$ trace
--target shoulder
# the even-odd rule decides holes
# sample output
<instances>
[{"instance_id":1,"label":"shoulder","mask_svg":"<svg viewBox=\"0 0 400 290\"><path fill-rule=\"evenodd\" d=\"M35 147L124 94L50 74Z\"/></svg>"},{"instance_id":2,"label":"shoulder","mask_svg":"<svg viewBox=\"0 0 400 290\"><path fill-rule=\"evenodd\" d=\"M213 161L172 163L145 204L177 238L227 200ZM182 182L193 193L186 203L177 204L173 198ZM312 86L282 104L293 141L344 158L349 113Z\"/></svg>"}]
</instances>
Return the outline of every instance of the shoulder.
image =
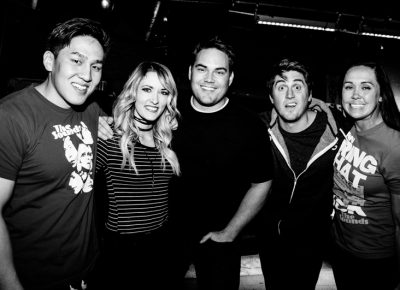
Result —
<instances>
[{"instance_id":1,"label":"shoulder","mask_svg":"<svg viewBox=\"0 0 400 290\"><path fill-rule=\"evenodd\" d=\"M28 87L21 90L17 91L5 96L5 97L0 100L0 108L3 110L16 110L18 107L23 106L27 106L34 101L34 98L30 98L32 97L30 96L34 94L32 87Z\"/></svg>"},{"instance_id":2,"label":"shoulder","mask_svg":"<svg viewBox=\"0 0 400 290\"><path fill-rule=\"evenodd\" d=\"M31 118L39 112L40 106L36 105L36 101L34 97L33 87L28 87L30 88L25 88L19 91L17 91L6 96L0 100L0 114L1 122L5 122L5 120L15 123L20 123L22 127L28 126Z\"/></svg>"}]
</instances>

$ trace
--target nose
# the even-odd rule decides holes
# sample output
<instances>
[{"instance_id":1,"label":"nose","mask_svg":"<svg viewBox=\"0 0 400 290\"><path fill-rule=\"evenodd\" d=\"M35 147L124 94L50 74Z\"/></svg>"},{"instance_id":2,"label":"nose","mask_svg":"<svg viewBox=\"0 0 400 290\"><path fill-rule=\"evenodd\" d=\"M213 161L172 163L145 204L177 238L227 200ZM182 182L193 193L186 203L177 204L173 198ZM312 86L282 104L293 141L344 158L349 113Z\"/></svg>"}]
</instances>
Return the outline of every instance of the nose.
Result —
<instances>
[{"instance_id":1,"label":"nose","mask_svg":"<svg viewBox=\"0 0 400 290\"><path fill-rule=\"evenodd\" d=\"M286 98L290 99L294 98L294 94L292 89L288 89L287 91Z\"/></svg>"},{"instance_id":2,"label":"nose","mask_svg":"<svg viewBox=\"0 0 400 290\"><path fill-rule=\"evenodd\" d=\"M360 87L357 87L354 91L352 97L352 98L357 99L361 98L362 96L362 91Z\"/></svg>"},{"instance_id":3,"label":"nose","mask_svg":"<svg viewBox=\"0 0 400 290\"><path fill-rule=\"evenodd\" d=\"M82 66L81 70L80 75L79 75L81 79L82 79L86 82L90 82L92 80L91 67L90 65L86 66Z\"/></svg>"},{"instance_id":4,"label":"nose","mask_svg":"<svg viewBox=\"0 0 400 290\"><path fill-rule=\"evenodd\" d=\"M156 92L154 92L151 97L151 102L154 104L158 104L160 95L162 93Z\"/></svg>"},{"instance_id":5,"label":"nose","mask_svg":"<svg viewBox=\"0 0 400 290\"><path fill-rule=\"evenodd\" d=\"M213 81L214 83L214 79L213 72L207 72L205 77L205 81L208 82L212 83Z\"/></svg>"}]
</instances>

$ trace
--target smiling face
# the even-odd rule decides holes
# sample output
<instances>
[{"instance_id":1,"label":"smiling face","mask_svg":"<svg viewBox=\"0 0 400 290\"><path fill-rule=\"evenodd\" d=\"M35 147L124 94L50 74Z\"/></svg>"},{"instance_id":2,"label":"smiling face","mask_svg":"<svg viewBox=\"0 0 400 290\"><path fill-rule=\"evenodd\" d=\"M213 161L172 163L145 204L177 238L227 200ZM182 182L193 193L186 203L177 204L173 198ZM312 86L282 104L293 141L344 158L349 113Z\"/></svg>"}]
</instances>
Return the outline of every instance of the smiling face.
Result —
<instances>
[{"instance_id":1,"label":"smiling face","mask_svg":"<svg viewBox=\"0 0 400 290\"><path fill-rule=\"evenodd\" d=\"M306 113L308 108L308 104L311 98L304 76L299 72L293 71L282 72L282 76L276 74L271 93L270 99L274 106L283 123L300 123L306 119Z\"/></svg>"},{"instance_id":2,"label":"smiling face","mask_svg":"<svg viewBox=\"0 0 400 290\"><path fill-rule=\"evenodd\" d=\"M380 88L376 78L376 75L373 69L365 66L355 66L348 70L345 76L342 89L342 105L347 114L348 114L358 122L368 123L372 126L381 120L381 116L379 108L379 102L383 100L380 96Z\"/></svg>"},{"instance_id":3,"label":"smiling face","mask_svg":"<svg viewBox=\"0 0 400 290\"><path fill-rule=\"evenodd\" d=\"M224 105L227 91L233 80L233 72L229 72L229 60L227 55L223 52L214 48L208 48L200 51L197 55L195 63L189 68L189 78L191 81L191 86L194 97L194 105L198 108L204 111L212 111L221 107Z\"/></svg>"},{"instance_id":4,"label":"smiling face","mask_svg":"<svg viewBox=\"0 0 400 290\"><path fill-rule=\"evenodd\" d=\"M170 102L172 96L170 92L164 86L161 82L156 72L151 71L146 73L146 74L140 82L136 93L135 102L135 113L138 117L150 122L156 121L161 115L164 111L168 102Z\"/></svg>"},{"instance_id":5,"label":"smiling face","mask_svg":"<svg viewBox=\"0 0 400 290\"><path fill-rule=\"evenodd\" d=\"M94 38L89 36L77 36L71 40L70 45L65 47L59 51L57 58L51 51L46 51L43 58L45 69L50 72L50 84L51 88L46 96L47 99L58 106L64 108L69 108L75 105L82 105L94 90L100 81L102 73L102 64L104 56L104 52L102 47L98 41Z\"/></svg>"}]
</instances>

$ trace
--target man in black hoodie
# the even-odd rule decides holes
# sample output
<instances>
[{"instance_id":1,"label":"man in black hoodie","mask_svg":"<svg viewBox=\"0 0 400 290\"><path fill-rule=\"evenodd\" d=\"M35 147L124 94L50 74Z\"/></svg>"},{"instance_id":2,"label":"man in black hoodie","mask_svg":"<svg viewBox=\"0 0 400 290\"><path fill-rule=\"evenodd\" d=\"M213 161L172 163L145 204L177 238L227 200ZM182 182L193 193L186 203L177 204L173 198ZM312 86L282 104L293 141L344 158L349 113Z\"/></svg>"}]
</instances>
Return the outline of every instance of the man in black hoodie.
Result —
<instances>
[{"instance_id":1,"label":"man in black hoodie","mask_svg":"<svg viewBox=\"0 0 400 290\"><path fill-rule=\"evenodd\" d=\"M267 125L271 140L274 160L274 181L261 217L261 236L260 259L267 289L315 289L328 241L331 220L332 204L333 160L337 151L339 134L338 122L342 115L329 107L324 102L312 98L312 83L309 71L304 65L296 61L285 59L274 66L271 76L268 81L269 96L274 107L272 111L261 115Z\"/></svg>"}]
</instances>

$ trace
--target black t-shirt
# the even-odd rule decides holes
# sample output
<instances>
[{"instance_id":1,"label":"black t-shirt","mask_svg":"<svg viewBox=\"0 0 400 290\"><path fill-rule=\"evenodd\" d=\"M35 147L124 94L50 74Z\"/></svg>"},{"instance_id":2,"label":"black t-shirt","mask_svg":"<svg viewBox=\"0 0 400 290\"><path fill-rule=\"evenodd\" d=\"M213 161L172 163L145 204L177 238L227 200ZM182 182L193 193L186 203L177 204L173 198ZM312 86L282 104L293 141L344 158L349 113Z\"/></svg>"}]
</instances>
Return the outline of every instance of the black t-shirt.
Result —
<instances>
[{"instance_id":1,"label":"black t-shirt","mask_svg":"<svg viewBox=\"0 0 400 290\"><path fill-rule=\"evenodd\" d=\"M307 163L312 155L322 135L326 128L327 120L326 114L321 113L317 112L317 114L313 122L309 127L304 130L300 132L295 133L291 133L286 131L279 126L279 128L285 141L289 154L291 166L294 171L298 176L306 167Z\"/></svg>"},{"instance_id":2,"label":"black t-shirt","mask_svg":"<svg viewBox=\"0 0 400 290\"><path fill-rule=\"evenodd\" d=\"M177 193L172 193L177 204L177 209L181 215L178 222L183 223L186 229L197 235L203 235L210 231L220 230L224 228L237 210L242 199L252 183L260 183L272 179L273 168L270 144L267 130L257 115L234 104L231 100L227 106L218 112L210 113L197 112L191 107L180 109L182 113L182 120L173 141L173 148L177 154L181 167L182 175L177 181L178 188Z\"/></svg>"}]
</instances>

